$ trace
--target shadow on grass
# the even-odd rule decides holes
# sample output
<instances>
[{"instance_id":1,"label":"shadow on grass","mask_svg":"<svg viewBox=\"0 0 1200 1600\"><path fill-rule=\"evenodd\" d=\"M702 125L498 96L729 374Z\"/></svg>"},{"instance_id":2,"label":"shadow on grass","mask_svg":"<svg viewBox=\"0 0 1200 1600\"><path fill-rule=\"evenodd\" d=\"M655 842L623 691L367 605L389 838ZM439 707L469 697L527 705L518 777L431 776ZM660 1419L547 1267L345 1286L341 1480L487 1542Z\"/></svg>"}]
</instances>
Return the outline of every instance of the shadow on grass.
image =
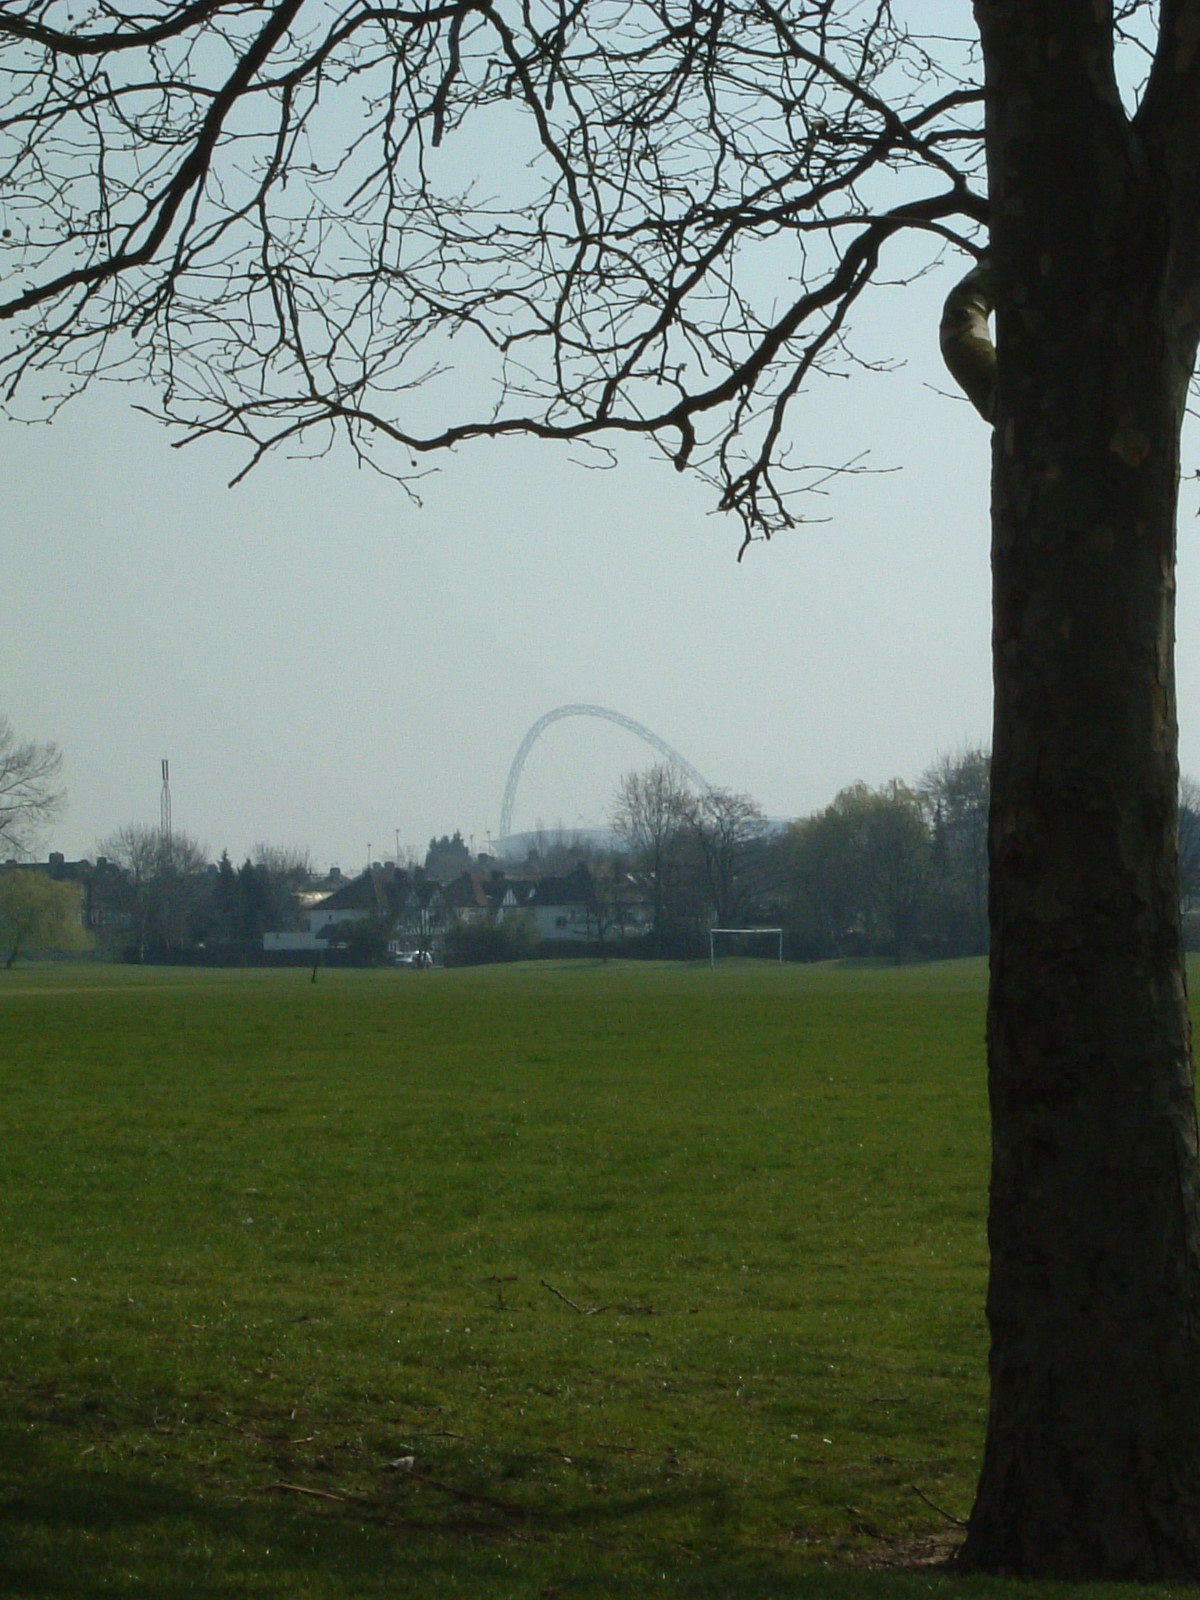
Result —
<instances>
[{"instance_id":1,"label":"shadow on grass","mask_svg":"<svg viewBox=\"0 0 1200 1600\"><path fill-rule=\"evenodd\" d=\"M444 1556L436 1540L424 1538L399 1550L396 1534L288 1504L264 1491L261 1502L196 1495L177 1485L156 1480L152 1468L94 1455L87 1466L66 1464L55 1446L17 1429L0 1427L0 1595L7 1597L113 1596L120 1600L156 1600L186 1596L201 1600L233 1600L234 1596L373 1596L407 1591L436 1593Z\"/></svg>"},{"instance_id":2,"label":"shadow on grass","mask_svg":"<svg viewBox=\"0 0 1200 1600\"><path fill-rule=\"evenodd\" d=\"M620 1503L510 1516L500 1503L452 1506L440 1522L431 1520L427 1496L418 1516L406 1516L403 1495L391 1505L337 1504L271 1495L264 1483L262 1500L223 1500L155 1479L153 1467L112 1460L70 1465L52 1442L11 1426L0 1428L0 1591L5 1600L116 1598L122 1600L254 1600L381 1600L404 1596L471 1596L473 1600L543 1596L543 1600L641 1600L670 1596L685 1600L912 1600L932 1594L1012 1597L1013 1585L959 1580L937 1571L901 1572L806 1564L796 1552L726 1544L693 1549L625 1525L666 1509L660 1496L626 1498ZM703 1522L710 1492L679 1490L669 1496L676 1510L687 1500ZM1024 1600L1043 1593L1100 1595L1098 1588L1023 1585Z\"/></svg>"}]
</instances>

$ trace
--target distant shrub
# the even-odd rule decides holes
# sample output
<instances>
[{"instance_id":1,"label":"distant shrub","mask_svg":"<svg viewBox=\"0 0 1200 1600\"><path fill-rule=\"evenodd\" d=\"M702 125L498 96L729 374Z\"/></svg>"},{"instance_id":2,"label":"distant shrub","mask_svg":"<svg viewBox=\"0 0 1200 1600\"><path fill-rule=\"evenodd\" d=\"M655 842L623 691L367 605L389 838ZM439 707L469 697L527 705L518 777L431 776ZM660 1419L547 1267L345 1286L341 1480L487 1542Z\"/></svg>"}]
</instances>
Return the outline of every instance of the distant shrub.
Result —
<instances>
[{"instance_id":1,"label":"distant shrub","mask_svg":"<svg viewBox=\"0 0 1200 1600\"><path fill-rule=\"evenodd\" d=\"M537 942L534 926L528 917L521 915L500 920L457 923L447 931L444 941L444 958L446 966L463 966L527 960L535 953Z\"/></svg>"},{"instance_id":2,"label":"distant shrub","mask_svg":"<svg viewBox=\"0 0 1200 1600\"><path fill-rule=\"evenodd\" d=\"M387 956L388 935L385 927L375 918L367 917L337 925L331 943L343 947L346 964L357 966L375 966L383 964Z\"/></svg>"}]
</instances>

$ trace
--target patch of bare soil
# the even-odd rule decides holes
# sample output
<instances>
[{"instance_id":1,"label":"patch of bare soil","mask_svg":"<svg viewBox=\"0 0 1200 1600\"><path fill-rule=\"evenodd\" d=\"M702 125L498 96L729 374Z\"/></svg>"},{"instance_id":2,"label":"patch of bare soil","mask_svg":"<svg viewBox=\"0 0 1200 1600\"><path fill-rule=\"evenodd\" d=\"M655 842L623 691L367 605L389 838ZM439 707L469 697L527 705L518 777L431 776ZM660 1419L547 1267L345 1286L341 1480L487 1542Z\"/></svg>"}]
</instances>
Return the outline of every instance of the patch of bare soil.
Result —
<instances>
[{"instance_id":1,"label":"patch of bare soil","mask_svg":"<svg viewBox=\"0 0 1200 1600\"><path fill-rule=\"evenodd\" d=\"M961 1530L949 1530L944 1533L926 1534L914 1537L881 1539L868 1550L855 1553L850 1559L851 1564L875 1570L951 1570L958 1550L965 1536Z\"/></svg>"}]
</instances>

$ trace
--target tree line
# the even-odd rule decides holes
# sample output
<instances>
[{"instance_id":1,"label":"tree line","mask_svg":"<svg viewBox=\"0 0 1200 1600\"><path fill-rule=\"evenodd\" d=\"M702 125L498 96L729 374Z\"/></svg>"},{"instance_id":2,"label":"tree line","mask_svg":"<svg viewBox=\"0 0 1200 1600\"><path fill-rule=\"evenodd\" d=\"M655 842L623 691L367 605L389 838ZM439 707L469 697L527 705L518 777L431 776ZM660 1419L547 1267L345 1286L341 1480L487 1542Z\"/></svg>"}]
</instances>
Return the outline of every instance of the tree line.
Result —
<instances>
[{"instance_id":1,"label":"tree line","mask_svg":"<svg viewBox=\"0 0 1200 1600\"><path fill-rule=\"evenodd\" d=\"M97 869L103 862L109 881L101 887L102 905L96 907L97 936L112 952L137 960L173 959L183 950L204 951L213 959L248 959L262 951L264 933L298 927L301 912L298 896L312 881L311 863L306 850L260 844L237 868L225 850L214 866L204 845L183 830L166 834L148 824L128 824L98 842Z\"/></svg>"},{"instance_id":2,"label":"tree line","mask_svg":"<svg viewBox=\"0 0 1200 1600\"><path fill-rule=\"evenodd\" d=\"M938 759L913 786L894 779L875 790L860 782L841 791L828 807L789 826L783 842L787 877L783 908L794 955L809 959L860 954L896 958L980 955L987 951L987 828L990 760L987 750L971 748Z\"/></svg>"},{"instance_id":3,"label":"tree line","mask_svg":"<svg viewBox=\"0 0 1200 1600\"><path fill-rule=\"evenodd\" d=\"M986 750L968 749L939 759L915 786L894 780L875 790L860 782L845 789L824 810L781 826L770 824L753 798L720 788L696 795L666 764L624 777L610 809L612 829L653 897L655 954L695 954L711 926L783 926L789 955L807 960L858 954L899 958L978 954L987 948L986 839L989 759Z\"/></svg>"},{"instance_id":4,"label":"tree line","mask_svg":"<svg viewBox=\"0 0 1200 1600\"><path fill-rule=\"evenodd\" d=\"M526 866L531 876L568 872L584 860L589 870L588 903L599 943L621 938L630 886L651 901L651 932L638 942L646 955L687 959L705 952L709 927L782 926L790 959L813 960L856 955L901 959L983 955L988 946L988 819L991 761L986 748L969 746L938 757L916 782L854 783L813 815L773 826L752 796L727 789L694 790L668 763L625 775L612 798L609 816L615 847L607 850L566 836L550 840ZM213 959L250 959L262 949L262 934L300 926L302 893L314 884L308 851L261 844L237 867L225 851L214 866L205 847L188 834L130 823L98 842L87 920L103 950L141 960L170 959L183 950L204 951ZM20 853L63 806L56 746L23 739L0 717L0 841ZM0 894L0 931L8 959L38 943L53 923L55 948L78 949L66 902L10 881ZM1200 785L1184 778L1179 795L1179 893L1189 944L1200 944ZM431 839L419 874L443 882L465 871L495 867L491 858L474 858L459 831ZM511 960L533 953L528 936L503 952Z\"/></svg>"},{"instance_id":5,"label":"tree line","mask_svg":"<svg viewBox=\"0 0 1200 1600\"><path fill-rule=\"evenodd\" d=\"M845 788L823 809L777 828L767 822L759 805L747 795L717 789L697 796L667 764L624 777L611 803L610 822L632 870L640 875L654 902L654 954L684 956L701 953L709 927L752 924L783 927L788 957L804 961L853 956L933 959L986 954L988 947L988 817L990 798L990 752L984 747L968 746L940 757L912 784L894 778L876 789L859 782ZM1179 891L1190 948L1200 946L1200 785L1186 778L1179 788Z\"/></svg>"}]
</instances>

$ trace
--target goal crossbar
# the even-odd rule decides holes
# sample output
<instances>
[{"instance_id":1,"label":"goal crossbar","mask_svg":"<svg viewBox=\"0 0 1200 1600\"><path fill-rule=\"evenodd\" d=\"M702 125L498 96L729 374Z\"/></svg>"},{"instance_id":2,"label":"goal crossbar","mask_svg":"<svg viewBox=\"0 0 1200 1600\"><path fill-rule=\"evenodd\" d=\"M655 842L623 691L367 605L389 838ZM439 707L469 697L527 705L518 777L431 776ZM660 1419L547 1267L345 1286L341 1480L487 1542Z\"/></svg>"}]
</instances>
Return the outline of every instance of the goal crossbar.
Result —
<instances>
[{"instance_id":1,"label":"goal crossbar","mask_svg":"<svg viewBox=\"0 0 1200 1600\"><path fill-rule=\"evenodd\" d=\"M709 932L710 956L710 967L715 966L715 937L720 934L733 935L775 935L778 941L778 965L783 966L783 927L775 927L755 926L753 927L710 927Z\"/></svg>"}]
</instances>

